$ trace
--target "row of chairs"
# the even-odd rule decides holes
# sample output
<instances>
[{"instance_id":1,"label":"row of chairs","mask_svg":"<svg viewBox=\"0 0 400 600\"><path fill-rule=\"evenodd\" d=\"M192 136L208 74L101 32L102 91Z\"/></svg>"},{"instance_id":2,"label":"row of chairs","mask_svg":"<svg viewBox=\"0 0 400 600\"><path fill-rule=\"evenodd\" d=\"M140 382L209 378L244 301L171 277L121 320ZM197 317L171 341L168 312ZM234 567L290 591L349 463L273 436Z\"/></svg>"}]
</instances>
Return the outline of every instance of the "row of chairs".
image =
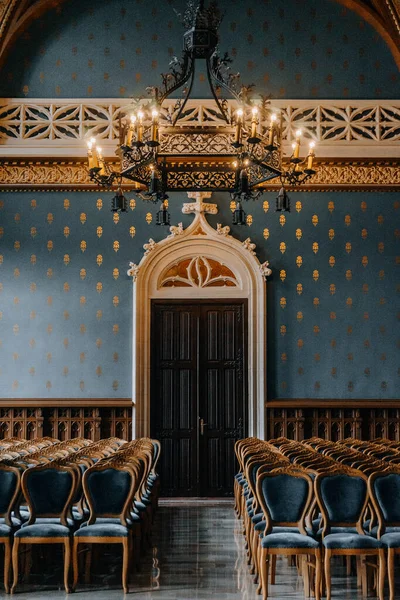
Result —
<instances>
[{"instance_id":1,"label":"row of chairs","mask_svg":"<svg viewBox=\"0 0 400 600\"><path fill-rule=\"evenodd\" d=\"M351 557L356 556L357 581L366 597L369 585L374 588L379 599L383 600L387 561L390 600L395 598L394 573L394 555L400 552L400 445L384 440L370 442L348 439L341 442L331 442L316 438L298 442L280 438L266 442L251 437L236 443L235 449L240 468L234 483L236 513L243 519L249 565L264 599L268 597L269 570L271 584L275 583L276 555L296 556L297 566L304 579L305 595L313 593L318 600L325 591L328 600L331 596L331 558L335 556L347 556L347 574L351 573Z\"/></svg>"},{"instance_id":2,"label":"row of chairs","mask_svg":"<svg viewBox=\"0 0 400 600\"><path fill-rule=\"evenodd\" d=\"M123 544L123 572L122 581L124 592L128 591L129 566L137 566L141 555L149 544L151 527L158 501L159 485L156 467L160 454L160 445L158 441L144 438L128 443L115 437L95 442L79 438L62 442L49 438L40 438L27 442L1 440L0 445L0 544L4 544L4 582L6 593L10 591L9 580L12 555L13 581L11 592L15 591L18 582L21 545L29 550L23 553L25 560L25 572L29 572L32 546L36 544L61 544L64 549L64 585L67 592L73 590L78 583L79 571L78 551L81 543L88 547L86 565L89 573L92 544ZM73 585L70 584L71 553L73 566Z\"/></svg>"}]
</instances>

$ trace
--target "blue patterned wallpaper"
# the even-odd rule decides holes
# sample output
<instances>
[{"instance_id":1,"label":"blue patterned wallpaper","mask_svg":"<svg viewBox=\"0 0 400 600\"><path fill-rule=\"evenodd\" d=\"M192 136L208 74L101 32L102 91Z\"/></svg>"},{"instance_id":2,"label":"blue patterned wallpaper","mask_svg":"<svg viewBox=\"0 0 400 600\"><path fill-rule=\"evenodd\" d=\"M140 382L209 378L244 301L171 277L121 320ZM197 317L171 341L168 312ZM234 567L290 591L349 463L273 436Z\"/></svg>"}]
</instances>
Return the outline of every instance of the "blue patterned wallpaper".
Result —
<instances>
[{"instance_id":1,"label":"blue patterned wallpaper","mask_svg":"<svg viewBox=\"0 0 400 600\"><path fill-rule=\"evenodd\" d=\"M270 398L398 398L400 333L399 329L400 205L398 195L389 193L302 193L291 193L292 213L281 214L274 211L276 193L265 194L260 202L248 203L245 208L254 221L251 226L231 228L233 235L243 240L249 235L256 244L260 261L269 260L274 273L268 282L268 394ZM170 232L154 225L155 207L129 196L131 209L117 219L109 210L110 193L0 193L0 397L131 397L131 379L132 281L126 274L129 261L138 262L143 254L143 245L150 237L158 241ZM220 215L208 218L215 228L217 222L232 224L227 194L217 194L213 197L220 206ZM180 209L186 195L171 198L171 223L182 221L186 227L193 217L181 215Z\"/></svg>"},{"instance_id":2,"label":"blue patterned wallpaper","mask_svg":"<svg viewBox=\"0 0 400 600\"><path fill-rule=\"evenodd\" d=\"M372 26L334 0L220 0L220 6L227 11L221 29L221 51L228 50L234 58L233 71L240 71L244 83L255 83L259 92L270 93L277 98L376 98L398 98L400 94L400 79L398 69L387 45ZM161 81L160 73L168 71L168 62L174 54L180 55L183 30L172 8L183 11L186 0L133 1L111 0L96 2L89 0L71 0L38 18L22 36L2 70L2 97L125 97L142 95L147 86ZM205 96L205 72L198 72L198 95Z\"/></svg>"}]
</instances>

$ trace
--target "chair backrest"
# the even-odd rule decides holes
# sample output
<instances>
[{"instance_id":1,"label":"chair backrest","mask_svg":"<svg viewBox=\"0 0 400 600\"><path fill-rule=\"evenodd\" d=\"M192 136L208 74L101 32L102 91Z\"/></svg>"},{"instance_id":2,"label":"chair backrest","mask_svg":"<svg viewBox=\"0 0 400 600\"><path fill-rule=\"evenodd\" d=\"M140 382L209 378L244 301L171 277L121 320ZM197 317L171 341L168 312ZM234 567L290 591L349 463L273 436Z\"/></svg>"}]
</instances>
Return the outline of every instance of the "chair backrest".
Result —
<instances>
[{"instance_id":1,"label":"chair backrest","mask_svg":"<svg viewBox=\"0 0 400 600\"><path fill-rule=\"evenodd\" d=\"M400 527L400 469L397 468L389 469L388 470L377 472L370 475L368 482L369 491L373 505L378 517L378 539L385 531L386 526L393 526Z\"/></svg>"},{"instance_id":2,"label":"chair backrest","mask_svg":"<svg viewBox=\"0 0 400 600\"><path fill-rule=\"evenodd\" d=\"M98 463L89 468L83 475L83 488L90 512L89 524L95 524L96 518L103 517L120 517L121 523L126 524L126 519L133 500L133 495L136 489L136 482L132 469L126 466L120 465L106 461L105 464Z\"/></svg>"},{"instance_id":3,"label":"chair backrest","mask_svg":"<svg viewBox=\"0 0 400 600\"><path fill-rule=\"evenodd\" d=\"M312 496L313 486L311 478L303 471L298 470L292 467L286 467L268 471L259 470L257 477L256 491L258 500L263 511L266 522L265 534L268 534L274 526L297 526L301 532L305 534L304 519L311 502Z\"/></svg>"},{"instance_id":4,"label":"chair backrest","mask_svg":"<svg viewBox=\"0 0 400 600\"><path fill-rule=\"evenodd\" d=\"M30 516L28 523L29 525L33 524L38 517L59 517L62 524L67 525L67 516L76 491L77 479L74 469L69 466L59 465L55 463L48 463L48 464L32 467L25 470L22 476L22 490L29 506Z\"/></svg>"},{"instance_id":5,"label":"chair backrest","mask_svg":"<svg viewBox=\"0 0 400 600\"><path fill-rule=\"evenodd\" d=\"M6 524L11 525L11 512L19 496L21 480L21 474L18 468L11 466L0 464L0 517L5 519Z\"/></svg>"},{"instance_id":6,"label":"chair backrest","mask_svg":"<svg viewBox=\"0 0 400 600\"><path fill-rule=\"evenodd\" d=\"M367 484L367 477L362 472L350 469L344 470L338 469L328 472L319 473L315 480L315 491L319 507L323 517L324 525L322 535L328 534L331 526L356 527L359 534L365 534L362 525L362 520L369 498Z\"/></svg>"}]
</instances>

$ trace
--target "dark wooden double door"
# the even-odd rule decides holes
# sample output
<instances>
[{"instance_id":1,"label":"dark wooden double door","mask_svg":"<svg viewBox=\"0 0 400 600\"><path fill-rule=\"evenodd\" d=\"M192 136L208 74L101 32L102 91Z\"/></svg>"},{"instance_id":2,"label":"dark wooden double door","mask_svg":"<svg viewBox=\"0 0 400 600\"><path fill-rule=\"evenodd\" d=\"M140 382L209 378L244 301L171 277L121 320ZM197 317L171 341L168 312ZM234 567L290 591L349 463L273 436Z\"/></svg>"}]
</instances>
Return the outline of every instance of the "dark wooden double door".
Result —
<instances>
[{"instance_id":1,"label":"dark wooden double door","mask_svg":"<svg viewBox=\"0 0 400 600\"><path fill-rule=\"evenodd\" d=\"M151 340L152 363L151 384L151 435L162 442L162 451L159 466L162 484L162 494L168 496L231 496L233 489L233 480L236 468L234 449L234 442L246 435L247 393L246 355L247 343L246 313L247 306L245 301L224 301L214 302L153 302Z\"/></svg>"}]
</instances>

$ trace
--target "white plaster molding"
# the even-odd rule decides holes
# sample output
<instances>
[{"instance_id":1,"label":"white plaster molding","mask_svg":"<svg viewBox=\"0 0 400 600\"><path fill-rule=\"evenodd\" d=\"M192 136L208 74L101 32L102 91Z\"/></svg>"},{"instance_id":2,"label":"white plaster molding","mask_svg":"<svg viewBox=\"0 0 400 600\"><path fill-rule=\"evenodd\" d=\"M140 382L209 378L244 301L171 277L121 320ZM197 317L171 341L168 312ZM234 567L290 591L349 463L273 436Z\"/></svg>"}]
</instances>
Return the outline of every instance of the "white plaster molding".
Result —
<instances>
[{"instance_id":1,"label":"white plaster molding","mask_svg":"<svg viewBox=\"0 0 400 600\"><path fill-rule=\"evenodd\" d=\"M206 220L202 198L198 198L194 221L178 235L169 236L153 245L150 252L146 251L139 265L133 265L133 401L136 406L135 429L137 436L150 435L150 381L151 365L150 356L151 342L150 337L151 303L152 299L227 299L240 298L247 299L248 340L248 363L247 367L248 387L248 434L264 438L265 433L266 369L266 291L265 278L268 273L265 264L261 265L255 254L255 246L249 239L245 245L225 231L221 234L221 229L214 229ZM195 257L214 260L228 267L234 274L235 286L207 287L208 286L163 287L163 278L168 269L184 259L191 259Z\"/></svg>"},{"instance_id":2,"label":"white plaster molding","mask_svg":"<svg viewBox=\"0 0 400 600\"><path fill-rule=\"evenodd\" d=\"M187 214L195 214L199 213L212 214L214 215L218 213L218 208L216 204L210 203L204 203L202 199L210 199L212 192L188 192L188 197L193 199L197 199L195 203L184 203L182 209L182 213Z\"/></svg>"},{"instance_id":3,"label":"white plaster molding","mask_svg":"<svg viewBox=\"0 0 400 600\"><path fill-rule=\"evenodd\" d=\"M178 225L179 226L171 226L170 229L170 235L168 236L169 238L174 237L178 235L182 235L183 231L184 231L183 224L181 221Z\"/></svg>"},{"instance_id":4,"label":"white plaster molding","mask_svg":"<svg viewBox=\"0 0 400 600\"><path fill-rule=\"evenodd\" d=\"M139 272L140 267L136 264L132 262L130 262L129 265L130 268L128 269L127 274L127 275L132 277L134 282L135 281Z\"/></svg>"}]
</instances>

